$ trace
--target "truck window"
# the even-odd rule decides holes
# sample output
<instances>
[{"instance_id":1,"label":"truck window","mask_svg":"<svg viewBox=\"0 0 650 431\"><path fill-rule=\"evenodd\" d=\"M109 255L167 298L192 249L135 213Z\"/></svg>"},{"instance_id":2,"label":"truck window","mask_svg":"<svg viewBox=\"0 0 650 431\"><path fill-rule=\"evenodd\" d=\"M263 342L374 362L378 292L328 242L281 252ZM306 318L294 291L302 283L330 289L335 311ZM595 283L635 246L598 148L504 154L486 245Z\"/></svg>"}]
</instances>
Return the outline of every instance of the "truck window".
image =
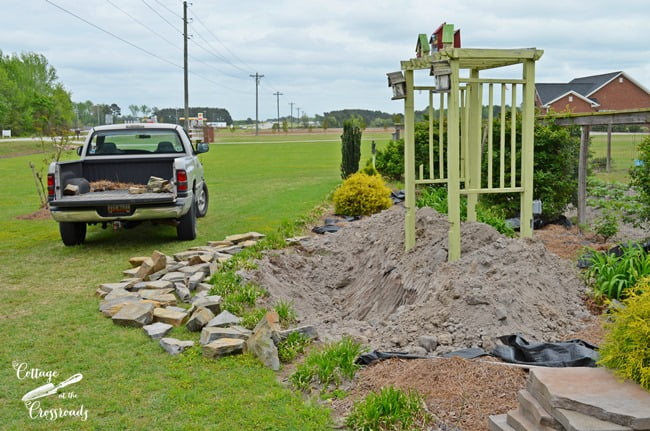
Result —
<instances>
[{"instance_id":1,"label":"truck window","mask_svg":"<svg viewBox=\"0 0 650 431\"><path fill-rule=\"evenodd\" d=\"M87 150L87 155L98 156L130 155L134 154L173 154L184 153L184 149L179 136L175 131L150 129L142 130L128 130L98 131L93 135Z\"/></svg>"}]
</instances>

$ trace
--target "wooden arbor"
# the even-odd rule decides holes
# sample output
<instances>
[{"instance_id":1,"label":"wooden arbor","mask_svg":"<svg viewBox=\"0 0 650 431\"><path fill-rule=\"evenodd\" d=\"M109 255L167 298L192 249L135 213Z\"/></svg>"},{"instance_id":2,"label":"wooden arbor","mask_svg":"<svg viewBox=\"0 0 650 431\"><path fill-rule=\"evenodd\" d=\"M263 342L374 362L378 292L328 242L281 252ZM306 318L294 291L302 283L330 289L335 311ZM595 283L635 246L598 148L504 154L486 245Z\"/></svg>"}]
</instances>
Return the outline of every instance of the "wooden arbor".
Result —
<instances>
[{"instance_id":1,"label":"wooden arbor","mask_svg":"<svg viewBox=\"0 0 650 431\"><path fill-rule=\"evenodd\" d=\"M480 194L495 193L520 193L521 223L520 232L522 237L532 237L533 161L535 74L535 62L544 52L536 49L478 49L454 48L449 45L431 54L418 52L420 57L400 62L404 77L403 97L394 89L394 98L404 98L405 128L405 187L406 191L405 246L407 250L415 246L415 188L417 184L446 184L448 189L448 261L460 259L460 211L461 195L467 195L467 221L476 221L476 203ZM429 92L429 149L428 174L425 179L423 164L419 166L419 174L416 179L414 129L414 94L416 90ZM480 78L480 72L522 64L522 79ZM436 77L436 86L414 86L414 70L430 70ZM434 93L438 93L438 148L434 148L433 111ZM500 106L499 112L501 123L499 143L493 140L493 124L495 106ZM487 123L484 137L482 132L484 95L487 96ZM521 138L517 139L517 115L521 118ZM485 157L487 167L484 173L481 160ZM506 128L510 129L510 139L506 143ZM461 70L469 71L468 76L460 77ZM518 93L521 100L521 109L517 109Z\"/></svg>"}]
</instances>

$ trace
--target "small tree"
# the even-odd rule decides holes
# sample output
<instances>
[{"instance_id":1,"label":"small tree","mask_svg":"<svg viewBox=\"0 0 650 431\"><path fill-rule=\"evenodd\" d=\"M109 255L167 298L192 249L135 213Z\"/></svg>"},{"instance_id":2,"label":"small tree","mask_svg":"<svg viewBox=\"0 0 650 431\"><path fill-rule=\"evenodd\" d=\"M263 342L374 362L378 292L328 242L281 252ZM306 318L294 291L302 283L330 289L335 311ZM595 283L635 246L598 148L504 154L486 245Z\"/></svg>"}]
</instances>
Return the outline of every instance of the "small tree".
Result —
<instances>
[{"instance_id":1,"label":"small tree","mask_svg":"<svg viewBox=\"0 0 650 431\"><path fill-rule=\"evenodd\" d=\"M362 133L357 121L349 119L344 122L342 140L342 147L341 175L343 179L357 172L359 168L361 137Z\"/></svg>"}]
</instances>

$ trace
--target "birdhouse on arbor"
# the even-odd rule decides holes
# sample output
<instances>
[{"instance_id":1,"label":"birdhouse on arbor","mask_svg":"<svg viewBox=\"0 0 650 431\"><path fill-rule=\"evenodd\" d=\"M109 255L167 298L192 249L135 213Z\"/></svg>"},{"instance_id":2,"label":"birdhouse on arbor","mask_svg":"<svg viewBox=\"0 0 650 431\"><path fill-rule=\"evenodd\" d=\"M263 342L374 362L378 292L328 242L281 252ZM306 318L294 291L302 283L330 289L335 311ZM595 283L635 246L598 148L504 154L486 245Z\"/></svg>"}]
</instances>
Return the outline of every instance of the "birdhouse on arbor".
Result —
<instances>
[{"instance_id":1,"label":"birdhouse on arbor","mask_svg":"<svg viewBox=\"0 0 650 431\"><path fill-rule=\"evenodd\" d=\"M436 52L449 47L460 48L461 44L460 29L454 31L454 25L452 24L443 23L434 31L429 41L431 48L431 52Z\"/></svg>"},{"instance_id":2,"label":"birdhouse on arbor","mask_svg":"<svg viewBox=\"0 0 650 431\"><path fill-rule=\"evenodd\" d=\"M392 88L393 92L392 100L404 99L406 94L406 81L402 71L387 73L388 81L388 86Z\"/></svg>"},{"instance_id":3,"label":"birdhouse on arbor","mask_svg":"<svg viewBox=\"0 0 650 431\"><path fill-rule=\"evenodd\" d=\"M418 38L416 46L416 56L417 58L421 58L422 56L429 55L430 53L430 48L429 43L428 43L426 34L422 33L418 35Z\"/></svg>"}]
</instances>

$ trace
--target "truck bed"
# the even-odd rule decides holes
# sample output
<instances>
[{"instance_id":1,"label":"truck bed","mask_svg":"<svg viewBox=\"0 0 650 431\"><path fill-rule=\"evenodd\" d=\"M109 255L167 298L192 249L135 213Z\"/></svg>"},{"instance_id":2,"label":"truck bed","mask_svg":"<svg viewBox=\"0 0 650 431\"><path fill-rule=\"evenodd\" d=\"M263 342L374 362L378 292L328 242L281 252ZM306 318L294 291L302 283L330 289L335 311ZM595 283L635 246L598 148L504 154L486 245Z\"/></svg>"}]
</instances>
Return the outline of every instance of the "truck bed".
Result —
<instances>
[{"instance_id":1,"label":"truck bed","mask_svg":"<svg viewBox=\"0 0 650 431\"><path fill-rule=\"evenodd\" d=\"M175 202L175 198L173 193L153 193L131 194L126 190L112 190L108 191L92 192L79 195L64 196L60 199L54 200L50 202L50 206L61 207L85 207L92 206L115 205L121 204L128 205L137 205L166 204Z\"/></svg>"}]
</instances>

